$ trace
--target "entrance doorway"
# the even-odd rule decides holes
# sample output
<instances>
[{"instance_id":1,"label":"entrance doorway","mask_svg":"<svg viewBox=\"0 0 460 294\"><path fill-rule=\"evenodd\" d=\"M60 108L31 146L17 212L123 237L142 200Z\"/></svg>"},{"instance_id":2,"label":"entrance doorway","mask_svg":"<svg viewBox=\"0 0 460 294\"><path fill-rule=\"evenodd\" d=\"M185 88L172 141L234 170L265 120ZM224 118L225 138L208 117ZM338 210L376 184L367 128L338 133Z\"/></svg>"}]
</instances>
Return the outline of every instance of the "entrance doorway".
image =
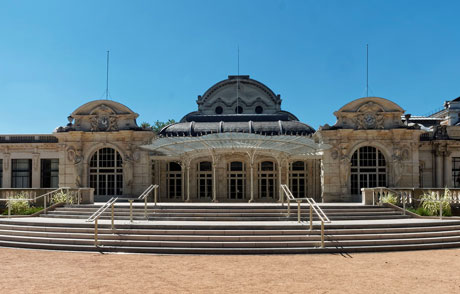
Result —
<instances>
[{"instance_id":1,"label":"entrance doorway","mask_svg":"<svg viewBox=\"0 0 460 294\"><path fill-rule=\"evenodd\" d=\"M228 199L234 200L241 199L245 199L246 180L245 169L245 164L242 162L236 161L228 163L227 168L227 187L228 193L227 195Z\"/></svg>"},{"instance_id":2,"label":"entrance doorway","mask_svg":"<svg viewBox=\"0 0 460 294\"><path fill-rule=\"evenodd\" d=\"M275 199L276 183L276 174L275 163L270 161L264 161L259 164L258 182L259 184L259 197L262 199Z\"/></svg>"},{"instance_id":3,"label":"entrance doorway","mask_svg":"<svg viewBox=\"0 0 460 294\"><path fill-rule=\"evenodd\" d=\"M101 148L91 157L89 175L90 187L95 189L95 195L98 196L119 195L123 195L123 180L122 157L114 148Z\"/></svg>"},{"instance_id":4,"label":"entrance doorway","mask_svg":"<svg viewBox=\"0 0 460 294\"><path fill-rule=\"evenodd\" d=\"M212 163L208 161L203 161L205 162L198 162L197 187L198 191L197 190L198 198L201 199L212 199Z\"/></svg>"},{"instance_id":5,"label":"entrance doorway","mask_svg":"<svg viewBox=\"0 0 460 294\"><path fill-rule=\"evenodd\" d=\"M376 148L369 146L365 146L358 149L353 155L351 159L351 195L359 195L361 192L361 188L383 187L387 186L387 171L385 158L382 152Z\"/></svg>"}]
</instances>

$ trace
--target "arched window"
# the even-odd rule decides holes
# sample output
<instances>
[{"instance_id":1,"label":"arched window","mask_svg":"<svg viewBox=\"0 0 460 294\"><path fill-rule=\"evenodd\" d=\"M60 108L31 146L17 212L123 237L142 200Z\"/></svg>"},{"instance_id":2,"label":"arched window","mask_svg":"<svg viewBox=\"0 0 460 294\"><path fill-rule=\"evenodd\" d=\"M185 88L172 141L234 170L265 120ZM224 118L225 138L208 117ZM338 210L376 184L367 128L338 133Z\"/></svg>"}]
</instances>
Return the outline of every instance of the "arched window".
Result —
<instances>
[{"instance_id":1,"label":"arched window","mask_svg":"<svg viewBox=\"0 0 460 294\"><path fill-rule=\"evenodd\" d=\"M275 163L270 161L264 161L259 163L258 184L259 182L259 198L270 198L275 199L276 183L276 174Z\"/></svg>"},{"instance_id":2,"label":"arched window","mask_svg":"<svg viewBox=\"0 0 460 294\"><path fill-rule=\"evenodd\" d=\"M122 158L119 152L112 148L101 148L91 157L89 174L90 186L95 189L95 195L123 195L123 177Z\"/></svg>"},{"instance_id":3,"label":"arched window","mask_svg":"<svg viewBox=\"0 0 460 294\"><path fill-rule=\"evenodd\" d=\"M245 165L243 162L236 161L228 163L227 168L227 181L228 199L244 199L245 197L246 180L245 169Z\"/></svg>"},{"instance_id":4,"label":"arched window","mask_svg":"<svg viewBox=\"0 0 460 294\"><path fill-rule=\"evenodd\" d=\"M306 162L301 161L297 161L290 164L289 185L293 195L297 198L303 198L308 196L306 194L307 190L307 166Z\"/></svg>"},{"instance_id":5,"label":"arched window","mask_svg":"<svg viewBox=\"0 0 460 294\"><path fill-rule=\"evenodd\" d=\"M198 171L197 176L197 192L198 198L203 199L211 199L212 197L212 163L208 161L202 161L204 162L199 162L197 168Z\"/></svg>"},{"instance_id":6,"label":"arched window","mask_svg":"<svg viewBox=\"0 0 460 294\"><path fill-rule=\"evenodd\" d=\"M353 155L351 161L351 195L357 195L361 193L361 188L367 188L387 186L387 173L385 157L381 151L371 146L365 146L358 149Z\"/></svg>"},{"instance_id":7,"label":"arched window","mask_svg":"<svg viewBox=\"0 0 460 294\"><path fill-rule=\"evenodd\" d=\"M167 189L168 197L171 199L177 198L181 198L182 196L182 169L180 164L176 162L169 162L167 166Z\"/></svg>"}]
</instances>

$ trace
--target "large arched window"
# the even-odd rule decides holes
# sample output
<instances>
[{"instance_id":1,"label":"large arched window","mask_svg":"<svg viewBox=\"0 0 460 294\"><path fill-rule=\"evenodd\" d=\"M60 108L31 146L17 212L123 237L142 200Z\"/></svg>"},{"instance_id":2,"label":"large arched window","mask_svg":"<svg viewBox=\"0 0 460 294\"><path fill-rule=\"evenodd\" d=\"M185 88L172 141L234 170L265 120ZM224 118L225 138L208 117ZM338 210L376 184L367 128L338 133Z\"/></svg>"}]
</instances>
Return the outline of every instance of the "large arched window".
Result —
<instances>
[{"instance_id":1,"label":"large arched window","mask_svg":"<svg viewBox=\"0 0 460 294\"><path fill-rule=\"evenodd\" d=\"M387 186L387 170L385 157L381 151L371 146L365 146L358 149L353 155L351 161L351 195L357 195L361 193L361 188L367 188Z\"/></svg>"},{"instance_id":2,"label":"large arched window","mask_svg":"<svg viewBox=\"0 0 460 294\"><path fill-rule=\"evenodd\" d=\"M118 151L111 148L101 148L91 157L89 174L90 186L95 189L95 195L123 195L123 179L122 158Z\"/></svg>"}]
</instances>

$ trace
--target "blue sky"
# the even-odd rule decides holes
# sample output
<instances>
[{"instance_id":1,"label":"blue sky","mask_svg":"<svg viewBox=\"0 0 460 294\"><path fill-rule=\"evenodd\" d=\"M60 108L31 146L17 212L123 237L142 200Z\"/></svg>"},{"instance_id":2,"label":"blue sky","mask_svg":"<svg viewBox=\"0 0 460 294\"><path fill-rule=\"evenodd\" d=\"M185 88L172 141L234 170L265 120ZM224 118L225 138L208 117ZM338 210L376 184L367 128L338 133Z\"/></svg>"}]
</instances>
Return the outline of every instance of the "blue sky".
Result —
<instances>
[{"instance_id":1,"label":"blue sky","mask_svg":"<svg viewBox=\"0 0 460 294\"><path fill-rule=\"evenodd\" d=\"M460 25L458 21L460 1L298 1L292 0L234 1L96 1L15 1L1 0L0 8L0 134L51 133L55 127L67 124L66 117L79 106L91 100L103 98L105 89L106 51L110 49L110 96L114 100L125 104L139 114L138 122L177 119L196 108L196 98L215 83L237 72L237 46L240 46L240 74L247 74L267 85L283 99L282 108L292 112L314 128L335 122L334 112L353 99L365 96L365 46L369 44L370 56L369 71L370 95L384 97L396 102L412 115L425 114L442 107L444 101L460 96Z\"/></svg>"}]
</instances>

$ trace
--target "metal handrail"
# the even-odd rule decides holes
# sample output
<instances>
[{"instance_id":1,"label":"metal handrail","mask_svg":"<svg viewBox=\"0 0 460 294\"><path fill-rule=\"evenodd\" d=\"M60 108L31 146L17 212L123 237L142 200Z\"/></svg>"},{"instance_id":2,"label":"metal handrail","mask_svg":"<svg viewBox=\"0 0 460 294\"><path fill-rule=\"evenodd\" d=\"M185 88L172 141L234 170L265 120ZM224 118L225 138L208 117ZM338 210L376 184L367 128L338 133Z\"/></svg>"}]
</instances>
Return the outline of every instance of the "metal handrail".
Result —
<instances>
[{"instance_id":1,"label":"metal handrail","mask_svg":"<svg viewBox=\"0 0 460 294\"><path fill-rule=\"evenodd\" d=\"M152 184L138 197L138 200L144 200L144 217L147 218L147 202L148 196L153 190L155 191L154 196L154 202L156 207L157 203L157 194L158 196L157 190L159 186L160 185ZM132 223L132 200L129 200L130 204L130 219Z\"/></svg>"},{"instance_id":2,"label":"metal handrail","mask_svg":"<svg viewBox=\"0 0 460 294\"><path fill-rule=\"evenodd\" d=\"M10 202L13 201L31 201L35 202L38 200L36 199L44 198L43 205L44 203L44 214L48 213L47 212L47 198L53 194L59 192L64 193L63 189L67 189L67 192L70 188L68 187L62 187L46 193L37 197L35 197L31 199L0 199L0 201L7 201L8 203L8 218L12 217L11 216L11 207ZM78 201L79 203L80 198L79 194L78 197Z\"/></svg>"},{"instance_id":3,"label":"metal handrail","mask_svg":"<svg viewBox=\"0 0 460 294\"><path fill-rule=\"evenodd\" d=\"M105 203L94 213L84 222L93 222L93 220L95 225L94 230L94 241L96 248L98 245L98 220L102 214L103 213L110 207L111 207L111 227L113 231L114 229L114 205L115 203L118 199L118 197L112 197Z\"/></svg>"},{"instance_id":4,"label":"metal handrail","mask_svg":"<svg viewBox=\"0 0 460 294\"><path fill-rule=\"evenodd\" d=\"M300 215L301 217L300 209L300 205L303 200L307 201L309 205L310 231L313 229L313 210L321 222L321 248L324 248L324 223L330 223L331 221L320 207L313 198L295 198L289 188L286 184L282 184L281 187L288 199L287 204L288 202L288 215L290 215L290 201L297 201L298 205L298 222L300 222ZM284 196L282 199L282 203L284 206Z\"/></svg>"}]
</instances>

